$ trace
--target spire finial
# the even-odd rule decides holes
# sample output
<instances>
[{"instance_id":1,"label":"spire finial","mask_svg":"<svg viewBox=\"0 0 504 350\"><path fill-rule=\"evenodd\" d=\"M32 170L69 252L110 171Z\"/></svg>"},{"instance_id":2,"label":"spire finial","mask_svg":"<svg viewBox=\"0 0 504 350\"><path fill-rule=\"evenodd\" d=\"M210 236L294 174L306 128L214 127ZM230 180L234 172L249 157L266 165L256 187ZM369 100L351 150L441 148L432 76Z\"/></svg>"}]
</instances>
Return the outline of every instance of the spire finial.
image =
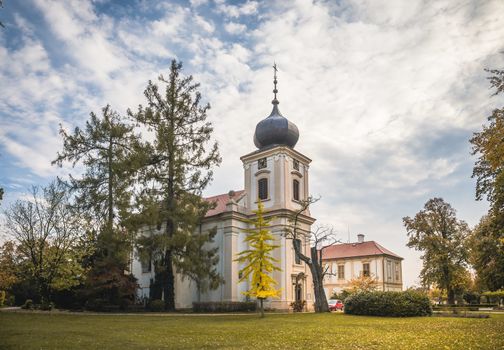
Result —
<instances>
[{"instance_id":1,"label":"spire finial","mask_svg":"<svg viewBox=\"0 0 504 350\"><path fill-rule=\"evenodd\" d=\"M274 91L273 89L274 95L274 100L273 98L272 104L275 106L279 104L279 102L277 99L277 92L278 94L277 85L277 73L278 69L277 68L276 63L275 61L273 66L274 72Z\"/></svg>"}]
</instances>

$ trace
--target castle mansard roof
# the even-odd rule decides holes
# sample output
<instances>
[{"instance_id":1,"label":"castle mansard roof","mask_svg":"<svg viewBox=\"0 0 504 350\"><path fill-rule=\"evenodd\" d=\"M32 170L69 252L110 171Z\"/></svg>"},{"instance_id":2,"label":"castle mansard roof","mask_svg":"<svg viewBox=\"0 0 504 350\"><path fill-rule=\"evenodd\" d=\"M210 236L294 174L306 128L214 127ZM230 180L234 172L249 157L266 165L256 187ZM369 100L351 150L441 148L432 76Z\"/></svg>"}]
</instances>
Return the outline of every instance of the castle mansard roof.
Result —
<instances>
[{"instance_id":1,"label":"castle mansard roof","mask_svg":"<svg viewBox=\"0 0 504 350\"><path fill-rule=\"evenodd\" d=\"M338 244L328 247L323 250L323 260L336 259L349 258L356 257L375 256L386 255L400 259L404 259L374 241L367 241L360 243L352 243Z\"/></svg>"},{"instance_id":2,"label":"castle mansard roof","mask_svg":"<svg viewBox=\"0 0 504 350\"><path fill-rule=\"evenodd\" d=\"M226 211L226 205L231 199L237 202L242 198L245 193L245 190L240 190L236 191L230 191L230 193L223 194L205 198L203 199L208 202L212 202L216 204L215 208L209 210L205 216L205 217L209 217L217 215Z\"/></svg>"}]
</instances>

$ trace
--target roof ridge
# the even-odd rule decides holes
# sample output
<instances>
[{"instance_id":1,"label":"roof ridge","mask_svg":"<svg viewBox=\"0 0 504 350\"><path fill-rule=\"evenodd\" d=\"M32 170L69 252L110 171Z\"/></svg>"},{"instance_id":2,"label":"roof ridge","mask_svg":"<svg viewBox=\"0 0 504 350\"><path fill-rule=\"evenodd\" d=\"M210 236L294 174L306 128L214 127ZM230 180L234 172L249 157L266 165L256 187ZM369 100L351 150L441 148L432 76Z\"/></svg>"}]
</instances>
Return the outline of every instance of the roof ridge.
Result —
<instances>
[{"instance_id":1,"label":"roof ridge","mask_svg":"<svg viewBox=\"0 0 504 350\"><path fill-rule=\"evenodd\" d=\"M208 197L203 197L203 199L208 199L206 200L210 199L223 196L225 195L229 195L229 191L228 193L226 193L215 195ZM237 195L240 192L244 192L245 190L243 189L241 190L233 190Z\"/></svg>"}]
</instances>

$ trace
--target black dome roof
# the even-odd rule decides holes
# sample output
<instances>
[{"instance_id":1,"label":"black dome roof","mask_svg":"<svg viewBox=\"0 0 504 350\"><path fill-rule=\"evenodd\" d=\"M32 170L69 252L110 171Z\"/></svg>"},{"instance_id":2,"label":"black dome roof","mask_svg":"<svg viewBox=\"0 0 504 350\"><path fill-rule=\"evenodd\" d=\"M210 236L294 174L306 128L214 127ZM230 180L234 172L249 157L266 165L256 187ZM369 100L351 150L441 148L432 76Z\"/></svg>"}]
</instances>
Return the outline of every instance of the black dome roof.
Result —
<instances>
[{"instance_id":1,"label":"black dome roof","mask_svg":"<svg viewBox=\"0 0 504 350\"><path fill-rule=\"evenodd\" d=\"M258 123L255 130L254 139L254 143L257 148L261 149L276 145L285 145L289 147L294 148L299 138L299 132L297 126L282 116L278 108L278 102L275 98L273 102L274 107L270 115Z\"/></svg>"}]
</instances>

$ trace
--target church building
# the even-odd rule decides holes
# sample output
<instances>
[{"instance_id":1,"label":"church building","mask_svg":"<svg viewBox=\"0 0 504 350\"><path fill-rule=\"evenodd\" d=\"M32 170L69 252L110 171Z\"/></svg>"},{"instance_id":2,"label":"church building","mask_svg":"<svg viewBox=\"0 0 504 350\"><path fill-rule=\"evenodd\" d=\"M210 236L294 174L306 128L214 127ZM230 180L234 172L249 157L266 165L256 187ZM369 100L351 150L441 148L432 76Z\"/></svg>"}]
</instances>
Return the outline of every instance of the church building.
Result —
<instances>
[{"instance_id":1,"label":"church building","mask_svg":"<svg viewBox=\"0 0 504 350\"><path fill-rule=\"evenodd\" d=\"M275 249L273 255L279 262L280 271L273 272L272 276L278 283L277 287L281 289L281 296L277 299L268 299L266 306L280 310L290 308L290 303L297 300L306 300L308 309L312 307L314 298L310 271L295 255L292 240L285 237L284 232L289 223L289 218L301 208L300 201L309 197L309 168L311 159L294 149L299 137L298 128L280 113L279 107L276 71L275 66L273 107L271 114L257 124L253 138L256 149L242 156L244 185L242 189L205 199L216 204L214 209L208 211L200 227L201 232L217 227L217 232L213 244L218 247L219 261L217 268L225 282L215 289L198 296L195 283L177 276L175 285L176 309L191 308L194 301L246 301L243 292L249 289L248 282L239 282L241 265L235 261L238 253L248 248L245 240L246 234L243 230L250 227L248 220L253 219L259 198L263 203L266 217L272 218L271 231L279 248ZM152 266L146 266L136 259L132 263L132 271L140 286L139 297L148 297L150 282L154 277ZM308 233L315 220L307 210L300 217L300 231ZM305 253L309 255L309 243L298 241Z\"/></svg>"}]
</instances>

